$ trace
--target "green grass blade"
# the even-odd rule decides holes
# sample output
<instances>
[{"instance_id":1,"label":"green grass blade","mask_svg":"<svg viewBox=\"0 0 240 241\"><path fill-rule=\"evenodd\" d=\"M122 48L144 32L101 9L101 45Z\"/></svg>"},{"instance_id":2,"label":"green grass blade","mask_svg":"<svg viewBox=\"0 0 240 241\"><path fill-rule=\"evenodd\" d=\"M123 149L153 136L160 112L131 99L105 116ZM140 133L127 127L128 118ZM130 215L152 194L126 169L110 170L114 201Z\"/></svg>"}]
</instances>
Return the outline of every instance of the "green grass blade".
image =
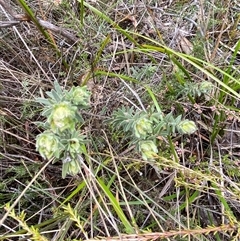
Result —
<instances>
[{"instance_id":1,"label":"green grass blade","mask_svg":"<svg viewBox=\"0 0 240 241\"><path fill-rule=\"evenodd\" d=\"M121 220L125 228L127 233L129 234L134 233L134 229L130 223L129 222L123 211L120 206L120 205L117 200L113 195L110 190L99 177L98 179L98 183L101 188L109 199L120 220Z\"/></svg>"},{"instance_id":2,"label":"green grass blade","mask_svg":"<svg viewBox=\"0 0 240 241\"><path fill-rule=\"evenodd\" d=\"M41 26L34 13L24 0L18 0L19 5L20 5L25 12L29 17L33 23L34 23L41 33L50 44L53 49L55 50L58 57L61 57L61 52L56 45L54 41L51 37L47 31L46 32L42 26ZM65 68L68 69L69 67L66 61L63 58L62 62Z\"/></svg>"},{"instance_id":3,"label":"green grass blade","mask_svg":"<svg viewBox=\"0 0 240 241\"><path fill-rule=\"evenodd\" d=\"M215 81L226 90L230 93L237 98L240 98L240 94L235 91L234 90L234 89L230 87L208 70L207 67L208 67L219 72L219 73L223 74L224 77L227 77L234 82L240 85L240 81L235 78L227 72L217 67L210 63L195 57L189 55L174 51L174 50L169 48L154 40L137 33L135 33L128 31L127 33L135 34L135 35L143 38L153 43L152 45L150 44L141 45L141 48L138 48L143 52L148 52L155 51L166 54L172 58L173 62L176 58L174 57L178 57L183 60L184 60L211 78ZM237 46L235 49L235 54L237 54L237 52L240 47L240 43L238 42ZM180 62L178 61L174 64L179 64ZM181 65L177 66L179 67L183 70L181 66Z\"/></svg>"},{"instance_id":4,"label":"green grass blade","mask_svg":"<svg viewBox=\"0 0 240 241\"><path fill-rule=\"evenodd\" d=\"M89 72L86 77L83 81L83 84L81 85L86 85L88 80L89 80L92 75L92 73L95 73L95 69L99 61L103 51L106 46L110 41L110 35L107 35L107 36L103 41L101 44L100 48L97 53L95 59L93 59L91 65L92 65L91 68L93 70L89 71Z\"/></svg>"},{"instance_id":5,"label":"green grass blade","mask_svg":"<svg viewBox=\"0 0 240 241\"><path fill-rule=\"evenodd\" d=\"M30 7L29 7L25 1L26 0L18 0L18 2L19 4L30 18L31 20L37 27L44 37L54 46L56 45L52 42L51 38L47 32L48 31L45 31L38 21Z\"/></svg>"},{"instance_id":6,"label":"green grass blade","mask_svg":"<svg viewBox=\"0 0 240 241\"><path fill-rule=\"evenodd\" d=\"M84 0L81 0L80 7L80 21L83 27L84 23Z\"/></svg>"},{"instance_id":7,"label":"green grass blade","mask_svg":"<svg viewBox=\"0 0 240 241\"><path fill-rule=\"evenodd\" d=\"M157 112L162 113L161 109L158 103L158 101L157 101L155 96L151 89L147 86L144 87L147 89L148 93L152 99L152 100L157 111Z\"/></svg>"},{"instance_id":8,"label":"green grass blade","mask_svg":"<svg viewBox=\"0 0 240 241\"><path fill-rule=\"evenodd\" d=\"M188 196L188 203L186 202L182 203L178 208L179 211L180 209L180 211L184 209L188 206L193 203L200 194L201 193L197 190L195 191L194 192L189 198Z\"/></svg>"},{"instance_id":9,"label":"green grass blade","mask_svg":"<svg viewBox=\"0 0 240 241\"><path fill-rule=\"evenodd\" d=\"M86 186L86 182L84 181L83 181L70 193L71 194L67 196L60 206L60 207L67 203L68 202L76 195Z\"/></svg>"},{"instance_id":10,"label":"green grass blade","mask_svg":"<svg viewBox=\"0 0 240 241\"><path fill-rule=\"evenodd\" d=\"M84 6L88 8L97 15L103 19L110 24L116 29L120 32L126 37L133 43L138 46L139 45L135 39L125 30L123 29L116 23L110 18L102 12L97 9L89 4L85 2L84 1ZM79 1L81 0L77 0Z\"/></svg>"},{"instance_id":11,"label":"green grass blade","mask_svg":"<svg viewBox=\"0 0 240 241\"><path fill-rule=\"evenodd\" d=\"M231 208L228 204L220 189L216 184L212 182L211 184L214 188L215 189L215 193L216 193L219 199L221 204L223 205L225 212L226 215L230 222L231 223L237 223L237 218L235 217L233 212Z\"/></svg>"},{"instance_id":12,"label":"green grass blade","mask_svg":"<svg viewBox=\"0 0 240 241\"><path fill-rule=\"evenodd\" d=\"M234 50L234 52L230 61L230 63L226 71L227 74L228 72L229 76L231 72L233 68L232 67L234 63L234 62L236 59L238 52L240 49L240 41L239 39ZM227 83L229 78L228 77L228 76L224 76L224 83Z\"/></svg>"}]
</instances>

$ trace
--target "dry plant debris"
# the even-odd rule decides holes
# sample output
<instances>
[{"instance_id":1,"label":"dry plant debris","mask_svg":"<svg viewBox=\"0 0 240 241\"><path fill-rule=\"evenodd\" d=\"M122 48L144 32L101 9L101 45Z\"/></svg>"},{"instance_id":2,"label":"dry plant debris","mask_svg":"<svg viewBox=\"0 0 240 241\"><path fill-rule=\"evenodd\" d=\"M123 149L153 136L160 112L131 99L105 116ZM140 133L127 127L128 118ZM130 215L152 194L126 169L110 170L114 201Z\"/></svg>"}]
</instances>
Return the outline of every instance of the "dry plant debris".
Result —
<instances>
[{"instance_id":1,"label":"dry plant debris","mask_svg":"<svg viewBox=\"0 0 240 241\"><path fill-rule=\"evenodd\" d=\"M238 0L205 1L201 0L137 1L89 1L0 0L0 142L0 240L22 240L34 237L45 240L239 240L240 196L239 94L240 88L240 14L240 5ZM86 149L89 156L83 163L79 175L61 179L61 164L47 164L35 149L36 136L44 131L37 123L44 120L41 116L42 106L36 102L36 98L46 96L46 92L53 89L54 81L58 82L62 88L68 90L75 86L86 85L91 93L91 108L81 112L85 121L81 129L89 139ZM113 112L123 107L152 112L157 106L166 114L180 115L195 122L199 130L190 136L174 134L169 137L162 135L155 137L160 149L154 164L143 159L136 147L121 131L115 132L108 124ZM24 2L34 15L30 15L23 8ZM201 87L211 82L213 86L206 90ZM7 214L7 204L12 205Z\"/></svg>"}]
</instances>

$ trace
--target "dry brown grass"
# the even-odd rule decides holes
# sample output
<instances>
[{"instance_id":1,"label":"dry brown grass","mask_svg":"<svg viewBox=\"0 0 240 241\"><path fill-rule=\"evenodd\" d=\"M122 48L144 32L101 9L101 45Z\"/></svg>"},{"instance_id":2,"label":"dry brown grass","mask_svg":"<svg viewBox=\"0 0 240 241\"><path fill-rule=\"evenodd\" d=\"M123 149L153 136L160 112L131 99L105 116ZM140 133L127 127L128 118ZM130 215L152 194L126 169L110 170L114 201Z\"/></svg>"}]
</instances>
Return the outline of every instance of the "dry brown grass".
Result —
<instances>
[{"instance_id":1,"label":"dry brown grass","mask_svg":"<svg viewBox=\"0 0 240 241\"><path fill-rule=\"evenodd\" d=\"M16 1L9 1L8 5L13 15L6 8L6 1L0 0L0 7L0 129L1 140L0 151L0 208L16 199L45 163L35 150L35 138L42 130L34 123L40 120L41 107L35 102L35 98L50 90L55 79L66 89L86 82L92 93L92 109L83 113L87 118L84 129L92 141L87 148L92 159L89 171L85 168L79 177L61 179L61 166L50 164L24 195L17 207L20 211L25 210L29 225L41 224L40 230L51 240L60 240L87 239L80 227L76 228L59 207L64 200L68 200L82 216L82 224L90 239L96 239L99 235L104 240L124 239L129 240L152 240L163 238L167 240L231 240L239 237L239 140L239 101L226 95L219 102L220 88L216 83L216 88L211 100L198 100L194 103L182 96L176 98L178 82L176 66L165 53L155 52L144 53L140 51L142 45L153 44L152 40L165 45L173 50L195 56L223 70L229 65L240 36L238 12L240 8L238 1L147 1L114 2L86 1L91 5L108 16L124 30L129 30L131 37L137 42L132 42L89 8L84 9L84 26L80 21L80 4L76 1L65 1L61 4L51 4L46 1L27 1L39 20L47 22L48 33L60 52L60 56L31 21L25 21L24 15L20 15L22 21L15 23L17 15L24 13ZM162 162L157 168L139 161L139 157L121 136L112 136L111 132L104 121L120 106L149 107L151 99L146 93L145 83L151 88L164 111L181 112L198 123L199 133L188 138L176 137L172 140L179 163L174 164L166 159L174 159L168 141L163 139ZM123 207L123 211L130 220L134 216L136 235L121 236L125 229L113 213L109 213L107 208L111 206L99 187L94 186L97 182L88 172L96 173L107 182L111 183L112 191ZM212 79L184 61L179 60L194 82ZM19 230L18 221L8 218L0 228L1 235L13 234ZM217 135L216 140L211 144L211 132L214 128L215 117L221 114L225 119L218 124L223 126ZM239 52L230 73L239 79ZM215 74L215 70L209 65L205 69ZM1 27L9 21L14 25L10 27ZM85 178L88 185L78 188ZM130 82L127 77L137 79L137 83ZM19 237L26 238L25 233L20 231ZM106 220L112 216L116 223ZM127 199L132 206L124 206ZM62 35L61 28L69 35ZM239 91L239 87L234 84L235 91ZM154 72L147 72L151 66ZM98 209L103 204L103 211ZM0 217L5 213L0 210ZM14 237L5 240L16 240ZM97 201L92 199L95 194Z\"/></svg>"}]
</instances>

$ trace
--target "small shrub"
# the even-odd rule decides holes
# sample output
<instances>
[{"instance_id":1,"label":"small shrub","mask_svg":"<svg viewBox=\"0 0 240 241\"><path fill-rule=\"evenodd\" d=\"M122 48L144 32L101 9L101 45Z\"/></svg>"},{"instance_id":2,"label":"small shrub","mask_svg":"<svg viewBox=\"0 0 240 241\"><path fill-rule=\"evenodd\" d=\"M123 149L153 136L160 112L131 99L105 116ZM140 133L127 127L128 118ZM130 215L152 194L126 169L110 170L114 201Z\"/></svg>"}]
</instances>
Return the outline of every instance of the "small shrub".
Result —
<instances>
[{"instance_id":1,"label":"small shrub","mask_svg":"<svg viewBox=\"0 0 240 241\"><path fill-rule=\"evenodd\" d=\"M141 153L143 159L150 161L157 157L157 154L159 151L157 143L157 137L161 136L166 137L176 133L177 132L181 134L191 134L195 132L197 128L194 122L187 119L183 121L181 115L175 118L172 113L165 115L161 113L154 111L149 112L141 111L134 111L133 108L127 108L123 107L122 109L119 109L113 113L110 123L115 130L122 131L125 135L126 138L130 140L130 143L135 144L139 153Z\"/></svg>"},{"instance_id":2,"label":"small shrub","mask_svg":"<svg viewBox=\"0 0 240 241\"><path fill-rule=\"evenodd\" d=\"M58 83L54 82L55 89L50 92L47 92L48 98L38 98L37 101L45 106L44 107L42 114L47 120L38 124L44 127L45 131L36 137L36 149L44 159L49 159L53 158L53 162L61 160L63 164L62 169L62 177L65 178L67 174L72 175L76 175L80 170L80 164L83 160L82 154L85 153L86 136L81 134L79 126L85 121L78 110L89 107L90 99L90 93L85 86L83 87L72 87L70 91L62 90Z\"/></svg>"}]
</instances>

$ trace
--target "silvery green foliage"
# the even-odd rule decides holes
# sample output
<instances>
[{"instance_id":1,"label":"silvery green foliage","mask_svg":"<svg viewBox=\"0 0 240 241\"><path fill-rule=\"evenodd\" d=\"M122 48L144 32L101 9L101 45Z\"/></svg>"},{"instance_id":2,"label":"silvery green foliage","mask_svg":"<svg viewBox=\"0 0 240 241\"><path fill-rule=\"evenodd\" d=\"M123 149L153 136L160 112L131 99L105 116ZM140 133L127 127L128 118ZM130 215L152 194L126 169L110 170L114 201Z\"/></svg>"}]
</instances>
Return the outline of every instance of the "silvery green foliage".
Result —
<instances>
[{"instance_id":1,"label":"silvery green foliage","mask_svg":"<svg viewBox=\"0 0 240 241\"><path fill-rule=\"evenodd\" d=\"M157 66L155 66L151 64L145 64L141 67L135 66L130 68L132 73L132 77L140 81L142 80L151 79L156 71L157 70Z\"/></svg>"},{"instance_id":2,"label":"silvery green foliage","mask_svg":"<svg viewBox=\"0 0 240 241\"><path fill-rule=\"evenodd\" d=\"M163 113L152 110L148 112L142 111L136 111L132 108L124 107L113 112L113 114L110 123L114 130L121 131L124 133L124 137L130 141L130 143L136 144L138 150L141 154L144 160L152 160L156 157L158 152L157 143L157 137L159 136L168 137L178 132L180 134L191 134L195 132L197 128L194 122L189 120L183 120L181 115L174 117L172 113L165 115Z\"/></svg>"},{"instance_id":3,"label":"silvery green foliage","mask_svg":"<svg viewBox=\"0 0 240 241\"><path fill-rule=\"evenodd\" d=\"M55 81L54 86L55 88L49 92L45 92L48 98L38 98L37 101L44 105L42 115L46 118L46 122L38 123L46 129L43 133L39 134L36 139L36 149L44 159L49 159L53 158L53 163L61 159L63 164L62 169L62 177L65 178L67 174L71 175L75 175L80 172L81 162L83 159L81 155L85 153L85 149L86 137L79 132L78 126L82 124L84 121L79 111L81 109L89 107L90 103L90 97L91 93L87 90L86 86L82 87L72 87L70 91L62 90L59 84Z\"/></svg>"},{"instance_id":4,"label":"silvery green foliage","mask_svg":"<svg viewBox=\"0 0 240 241\"><path fill-rule=\"evenodd\" d=\"M213 87L214 87L212 83L208 81L203 81L199 83L187 83L189 82L184 83L184 84L179 92L179 95L189 95L193 97L197 97L204 96L206 97L212 93Z\"/></svg>"}]
</instances>

